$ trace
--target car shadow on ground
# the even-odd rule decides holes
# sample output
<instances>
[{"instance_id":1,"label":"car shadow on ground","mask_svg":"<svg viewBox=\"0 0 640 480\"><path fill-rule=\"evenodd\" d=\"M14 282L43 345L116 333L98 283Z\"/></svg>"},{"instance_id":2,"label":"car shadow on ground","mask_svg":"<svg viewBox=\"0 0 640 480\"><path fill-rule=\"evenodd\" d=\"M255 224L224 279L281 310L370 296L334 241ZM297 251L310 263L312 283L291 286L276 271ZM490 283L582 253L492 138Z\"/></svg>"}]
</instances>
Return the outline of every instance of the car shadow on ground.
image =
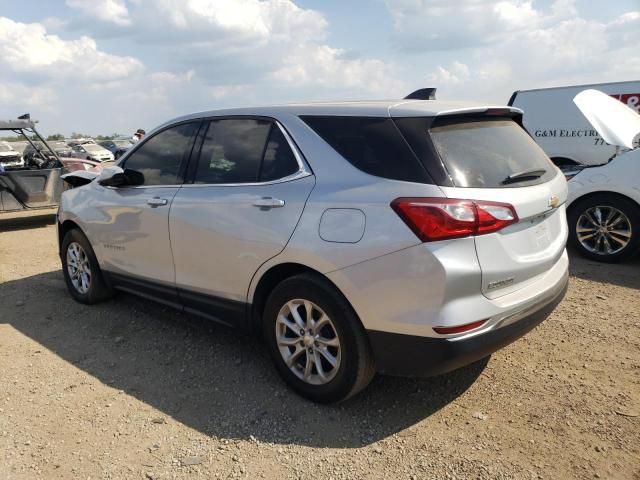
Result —
<instances>
[{"instance_id":1,"label":"car shadow on ground","mask_svg":"<svg viewBox=\"0 0 640 480\"><path fill-rule=\"evenodd\" d=\"M624 262L612 264L598 262L584 258L574 249L569 249L570 259L570 272L571 276L581 279L600 282L604 284L612 284L623 287L636 289L640 290L640 256Z\"/></svg>"},{"instance_id":2,"label":"car shadow on ground","mask_svg":"<svg viewBox=\"0 0 640 480\"><path fill-rule=\"evenodd\" d=\"M47 225L55 225L56 217L55 211L48 210L46 213L37 212L29 212L21 215L6 213L0 214L0 233L7 231L23 230L35 228L40 228Z\"/></svg>"},{"instance_id":3,"label":"car shadow on ground","mask_svg":"<svg viewBox=\"0 0 640 480\"><path fill-rule=\"evenodd\" d=\"M259 340L232 332L205 321L129 295L121 294L114 300L95 306L84 306L73 301L68 295L60 272L51 272L3 284L0 290L0 319L47 349L111 387L121 390L182 423L210 436L239 439L255 438L264 442L338 448L360 447L383 439L420 422L463 394L481 374L487 364L488 359L443 376L425 379L407 379L378 376L363 393L340 405L316 405L293 394L279 378Z\"/></svg>"}]
</instances>

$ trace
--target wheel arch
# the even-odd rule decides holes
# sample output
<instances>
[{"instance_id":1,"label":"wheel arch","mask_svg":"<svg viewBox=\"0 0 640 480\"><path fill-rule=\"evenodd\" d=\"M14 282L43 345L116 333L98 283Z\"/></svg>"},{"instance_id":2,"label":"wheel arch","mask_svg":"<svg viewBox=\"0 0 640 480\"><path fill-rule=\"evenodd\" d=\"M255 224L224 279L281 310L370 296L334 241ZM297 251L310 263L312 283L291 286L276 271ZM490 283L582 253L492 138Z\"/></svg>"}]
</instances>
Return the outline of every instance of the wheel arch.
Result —
<instances>
[{"instance_id":1,"label":"wheel arch","mask_svg":"<svg viewBox=\"0 0 640 480\"><path fill-rule=\"evenodd\" d=\"M292 262L287 262L278 264L272 266L261 275L255 284L255 288L249 292L249 299L250 311L248 312L249 322L249 327L252 333L259 333L261 330L262 313L264 310L268 297L275 287L283 281L293 276L306 273L316 275L322 278L328 282L344 297L342 291L325 275L315 269L300 263ZM344 298L355 312L349 300Z\"/></svg>"},{"instance_id":2,"label":"wheel arch","mask_svg":"<svg viewBox=\"0 0 640 480\"><path fill-rule=\"evenodd\" d=\"M573 212L575 209L577 204L595 196L602 195L607 195L617 197L631 202L640 208L640 204L637 200L626 194L609 190L594 190L596 191L591 191L574 199L571 203L567 208L567 213Z\"/></svg>"},{"instance_id":3,"label":"wheel arch","mask_svg":"<svg viewBox=\"0 0 640 480\"><path fill-rule=\"evenodd\" d=\"M62 243L65 236L68 232L74 229L78 229L82 232L81 228L75 221L71 220L66 220L58 225L58 246L59 254L62 254L61 250L62 248Z\"/></svg>"}]
</instances>

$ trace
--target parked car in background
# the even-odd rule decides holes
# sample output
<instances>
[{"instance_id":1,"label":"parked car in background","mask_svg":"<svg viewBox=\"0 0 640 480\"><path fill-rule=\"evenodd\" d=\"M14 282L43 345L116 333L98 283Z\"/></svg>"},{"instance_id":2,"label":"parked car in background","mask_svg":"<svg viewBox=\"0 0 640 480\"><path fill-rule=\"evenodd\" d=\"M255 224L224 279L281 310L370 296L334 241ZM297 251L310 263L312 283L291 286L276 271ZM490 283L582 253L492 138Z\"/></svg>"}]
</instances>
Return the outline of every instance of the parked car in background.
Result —
<instances>
[{"instance_id":1,"label":"parked car in background","mask_svg":"<svg viewBox=\"0 0 640 480\"><path fill-rule=\"evenodd\" d=\"M11 141L13 142L8 142L14 150L23 155L24 151L28 144L28 142L24 141Z\"/></svg>"},{"instance_id":2,"label":"parked car in background","mask_svg":"<svg viewBox=\"0 0 640 480\"><path fill-rule=\"evenodd\" d=\"M376 371L399 375L433 375L456 369L488 355L525 334L541 322L564 296L568 275L565 178L520 125L520 109L421 100L296 105L215 111L178 118L153 131L116 165L63 194L58 220L59 245L64 277L72 297L88 305L111 297L112 288L133 292L227 325L262 333L277 370L295 391L318 402L343 401L366 386Z\"/></svg>"},{"instance_id":3,"label":"parked car in background","mask_svg":"<svg viewBox=\"0 0 640 480\"><path fill-rule=\"evenodd\" d=\"M23 168L25 163L22 154L14 149L11 143L2 141L0 141L0 164L5 170L19 168Z\"/></svg>"},{"instance_id":4,"label":"parked car in background","mask_svg":"<svg viewBox=\"0 0 640 480\"><path fill-rule=\"evenodd\" d=\"M71 147L71 156L77 158L82 158L99 162L114 160L114 155L110 151L99 145L94 143L81 143L83 144L78 144Z\"/></svg>"},{"instance_id":5,"label":"parked car in background","mask_svg":"<svg viewBox=\"0 0 640 480\"><path fill-rule=\"evenodd\" d=\"M32 140L27 145L23 153L24 160L27 167L42 168L43 164L47 163L52 165L58 162L58 160L53 150L49 148L41 141Z\"/></svg>"},{"instance_id":6,"label":"parked car in background","mask_svg":"<svg viewBox=\"0 0 640 480\"><path fill-rule=\"evenodd\" d=\"M112 140L107 140L99 142L98 144L108 150L113 154L115 159L117 159L134 145L129 139L114 139Z\"/></svg>"},{"instance_id":7,"label":"parked car in background","mask_svg":"<svg viewBox=\"0 0 640 480\"><path fill-rule=\"evenodd\" d=\"M586 257L603 262L617 262L626 260L637 254L640 248L640 115L626 106L597 90L586 90L576 95L574 102L603 139L616 150L616 154L601 165L576 167L565 172L569 182L568 218L571 243Z\"/></svg>"},{"instance_id":8,"label":"parked car in background","mask_svg":"<svg viewBox=\"0 0 640 480\"><path fill-rule=\"evenodd\" d=\"M49 141L48 143L55 152L61 157L72 157L72 150L70 146L66 142L62 141Z\"/></svg>"},{"instance_id":9,"label":"parked car in background","mask_svg":"<svg viewBox=\"0 0 640 480\"><path fill-rule=\"evenodd\" d=\"M48 158L52 158L50 150L40 141L33 141L26 145L23 154L27 163L34 161L34 157L40 157L44 156ZM49 147L60 157L71 157L71 148L64 141L47 141Z\"/></svg>"},{"instance_id":10,"label":"parked car in background","mask_svg":"<svg viewBox=\"0 0 640 480\"><path fill-rule=\"evenodd\" d=\"M524 110L523 122L525 127L556 165L561 167L575 165L599 165L606 162L615 152L615 146L608 145L606 141L580 112L573 102L573 98L580 92L586 89L595 89L603 92L618 100L636 111L640 111L640 81L632 81L560 87L515 91L508 104Z\"/></svg>"}]
</instances>

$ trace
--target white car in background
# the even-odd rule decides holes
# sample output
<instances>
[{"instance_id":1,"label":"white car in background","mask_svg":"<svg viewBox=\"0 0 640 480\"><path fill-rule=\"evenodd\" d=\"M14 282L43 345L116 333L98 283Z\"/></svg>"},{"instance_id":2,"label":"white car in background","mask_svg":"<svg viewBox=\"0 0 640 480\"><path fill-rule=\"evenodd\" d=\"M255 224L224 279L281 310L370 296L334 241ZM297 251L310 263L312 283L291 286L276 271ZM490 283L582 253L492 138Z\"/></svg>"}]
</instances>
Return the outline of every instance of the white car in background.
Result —
<instances>
[{"instance_id":1,"label":"white car in background","mask_svg":"<svg viewBox=\"0 0 640 480\"><path fill-rule=\"evenodd\" d=\"M594 166L577 166L564 173L569 181L569 193L567 204L570 242L586 257L602 262L619 262L630 258L640 251L640 115L619 101L602 92L595 90L585 90L574 97L574 102L600 136L615 149L615 153L605 164Z\"/></svg>"},{"instance_id":2,"label":"white car in background","mask_svg":"<svg viewBox=\"0 0 640 480\"><path fill-rule=\"evenodd\" d=\"M98 162L113 161L115 156L109 151L103 147L92 142L93 143L85 143L72 146L72 156L76 158L81 158Z\"/></svg>"},{"instance_id":3,"label":"white car in background","mask_svg":"<svg viewBox=\"0 0 640 480\"><path fill-rule=\"evenodd\" d=\"M20 168L24 166L24 160L22 154L18 151L15 150L9 142L2 141L0 144L0 165L5 169L16 168Z\"/></svg>"},{"instance_id":4,"label":"white car in background","mask_svg":"<svg viewBox=\"0 0 640 480\"><path fill-rule=\"evenodd\" d=\"M3 169L18 168L24 167L24 159L21 153L14 149L9 142L0 142L0 165L2 165Z\"/></svg>"}]
</instances>

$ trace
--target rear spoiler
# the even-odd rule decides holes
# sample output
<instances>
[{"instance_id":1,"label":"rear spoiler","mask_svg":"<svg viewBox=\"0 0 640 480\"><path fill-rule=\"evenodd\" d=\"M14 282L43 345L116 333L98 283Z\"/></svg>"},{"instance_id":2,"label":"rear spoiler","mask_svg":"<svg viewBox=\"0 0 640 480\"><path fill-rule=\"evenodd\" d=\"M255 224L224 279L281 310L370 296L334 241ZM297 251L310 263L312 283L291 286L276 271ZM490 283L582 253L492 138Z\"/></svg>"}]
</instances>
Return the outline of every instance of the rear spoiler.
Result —
<instances>
[{"instance_id":1,"label":"rear spoiler","mask_svg":"<svg viewBox=\"0 0 640 480\"><path fill-rule=\"evenodd\" d=\"M507 106L486 106L482 107L475 107L441 111L435 115L434 123L447 123L450 121L454 121L468 117L474 117L474 118L487 116L490 117L508 117L512 119L521 126L523 126L523 110L515 107Z\"/></svg>"}]
</instances>

